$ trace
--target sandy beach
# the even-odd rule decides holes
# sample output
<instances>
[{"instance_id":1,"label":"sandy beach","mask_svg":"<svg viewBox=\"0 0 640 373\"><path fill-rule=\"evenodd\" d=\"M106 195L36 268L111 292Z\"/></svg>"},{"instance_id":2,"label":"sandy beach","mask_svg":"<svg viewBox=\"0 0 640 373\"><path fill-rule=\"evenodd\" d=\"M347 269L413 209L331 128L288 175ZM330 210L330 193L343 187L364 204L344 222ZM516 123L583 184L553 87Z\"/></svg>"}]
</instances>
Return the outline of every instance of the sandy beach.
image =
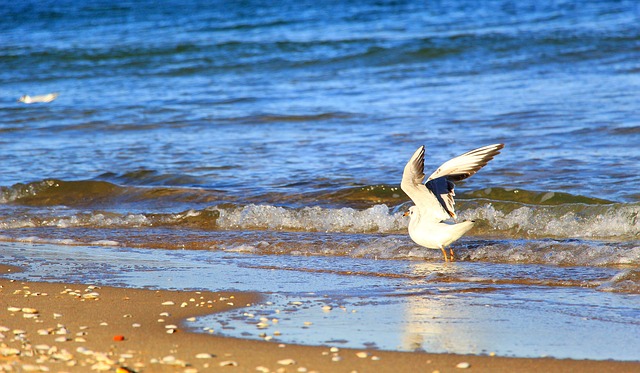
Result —
<instances>
[{"instance_id":1,"label":"sandy beach","mask_svg":"<svg viewBox=\"0 0 640 373\"><path fill-rule=\"evenodd\" d=\"M16 371L85 372L89 371L134 372L205 372L209 371L266 372L451 372L459 371L494 372L564 372L569 371L592 372L631 372L640 370L640 362L508 358L504 357L399 352L288 345L271 342L218 337L215 331L192 333L182 329L183 320L247 305L260 300L260 294L235 292L163 291L94 286L90 284L76 284L29 282L0 279L0 371ZM5 265L0 268L3 274L19 271L19 268Z\"/></svg>"}]
</instances>

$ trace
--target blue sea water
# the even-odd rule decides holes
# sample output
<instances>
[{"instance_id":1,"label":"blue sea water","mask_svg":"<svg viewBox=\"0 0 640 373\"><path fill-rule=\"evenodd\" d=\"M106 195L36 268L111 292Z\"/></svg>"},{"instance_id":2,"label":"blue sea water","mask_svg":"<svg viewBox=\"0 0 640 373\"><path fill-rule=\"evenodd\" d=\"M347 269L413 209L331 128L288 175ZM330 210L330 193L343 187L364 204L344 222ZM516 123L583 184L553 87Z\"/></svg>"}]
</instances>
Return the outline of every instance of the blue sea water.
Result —
<instances>
[{"instance_id":1,"label":"blue sea water","mask_svg":"<svg viewBox=\"0 0 640 373\"><path fill-rule=\"evenodd\" d=\"M408 199L398 188L404 164L419 145L427 146L426 173L454 156L486 144L505 143L505 149L485 169L456 186L459 217L478 221L475 228L455 246L463 261L481 263L489 274L496 268L493 280L519 284L522 267L531 273L529 283L591 294L638 301L640 261L640 6L637 1L307 1L275 2L169 1L19 1L0 6L0 237L2 241L77 246L133 247L154 252L174 249L266 257L282 268L294 257L318 257L339 260L440 262L440 253L416 247L406 235ZM587 275L565 283L549 279L540 266L582 268ZM19 96L60 93L52 103L23 104ZM454 277L448 284L465 283L469 278ZM388 272L382 267L368 269L369 274ZM637 325L623 318L621 323L637 329Z\"/></svg>"}]
</instances>

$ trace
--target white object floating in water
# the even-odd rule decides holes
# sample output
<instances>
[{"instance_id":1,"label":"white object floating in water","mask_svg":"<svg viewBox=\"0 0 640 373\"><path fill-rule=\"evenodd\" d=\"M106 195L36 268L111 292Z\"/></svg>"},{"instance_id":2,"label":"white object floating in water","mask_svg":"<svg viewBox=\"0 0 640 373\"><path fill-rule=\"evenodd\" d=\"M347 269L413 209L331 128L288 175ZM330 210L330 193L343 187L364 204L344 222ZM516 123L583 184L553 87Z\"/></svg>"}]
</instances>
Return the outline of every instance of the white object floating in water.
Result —
<instances>
[{"instance_id":1,"label":"white object floating in water","mask_svg":"<svg viewBox=\"0 0 640 373\"><path fill-rule=\"evenodd\" d=\"M51 102L57 98L59 94L57 93L48 93L50 94L32 96L26 95L21 96L18 101L26 104L37 103L46 103Z\"/></svg>"}]
</instances>

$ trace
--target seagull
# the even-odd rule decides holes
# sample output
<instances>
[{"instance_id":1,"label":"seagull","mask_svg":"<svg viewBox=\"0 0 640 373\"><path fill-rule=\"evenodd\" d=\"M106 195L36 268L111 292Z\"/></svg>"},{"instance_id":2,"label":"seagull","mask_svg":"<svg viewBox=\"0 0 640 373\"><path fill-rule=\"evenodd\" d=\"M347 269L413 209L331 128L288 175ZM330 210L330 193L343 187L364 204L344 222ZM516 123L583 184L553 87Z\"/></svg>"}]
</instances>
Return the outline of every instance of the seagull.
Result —
<instances>
[{"instance_id":1,"label":"seagull","mask_svg":"<svg viewBox=\"0 0 640 373\"><path fill-rule=\"evenodd\" d=\"M455 260L454 250L450 248L450 258L447 257L446 248L472 228L474 221L467 221L456 223L449 220L457 218L454 208L454 181L463 180L473 175L483 167L501 151L505 144L494 144L472 150L447 161L429 176L425 184L424 164L425 146L419 147L405 166L401 183L401 188L415 204L404 215L410 218L408 229L411 239L416 243L429 249L440 249L444 255L445 262Z\"/></svg>"},{"instance_id":2,"label":"seagull","mask_svg":"<svg viewBox=\"0 0 640 373\"><path fill-rule=\"evenodd\" d=\"M37 103L46 103L50 102L54 100L58 97L59 93L48 93L50 94L32 96L26 95L21 96L17 101L22 102L26 104Z\"/></svg>"}]
</instances>

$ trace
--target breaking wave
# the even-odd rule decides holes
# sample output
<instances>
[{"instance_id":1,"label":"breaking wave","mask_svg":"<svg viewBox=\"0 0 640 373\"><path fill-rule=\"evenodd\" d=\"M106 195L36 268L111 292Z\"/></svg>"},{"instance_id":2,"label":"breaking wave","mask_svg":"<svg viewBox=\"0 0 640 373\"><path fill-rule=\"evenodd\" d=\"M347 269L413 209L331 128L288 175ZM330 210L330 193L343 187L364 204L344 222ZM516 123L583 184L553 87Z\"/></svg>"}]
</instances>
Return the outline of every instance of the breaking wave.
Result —
<instances>
[{"instance_id":1,"label":"breaking wave","mask_svg":"<svg viewBox=\"0 0 640 373\"><path fill-rule=\"evenodd\" d=\"M6 206L0 212L0 228L6 229L30 227L96 227L103 228L165 226L198 228L208 230L229 230L233 229L357 233L397 233L405 231L409 220L401 215L409 206L408 199L398 187L381 185L354 187L324 192L304 193L272 193L244 197L213 189L163 186L123 186L100 180L66 181L52 179L0 188L0 202ZM495 189L473 191L459 196L458 211L461 220L473 220L477 222L470 235L521 239L560 238L636 240L640 237L640 202L618 203L564 193Z\"/></svg>"}]
</instances>

